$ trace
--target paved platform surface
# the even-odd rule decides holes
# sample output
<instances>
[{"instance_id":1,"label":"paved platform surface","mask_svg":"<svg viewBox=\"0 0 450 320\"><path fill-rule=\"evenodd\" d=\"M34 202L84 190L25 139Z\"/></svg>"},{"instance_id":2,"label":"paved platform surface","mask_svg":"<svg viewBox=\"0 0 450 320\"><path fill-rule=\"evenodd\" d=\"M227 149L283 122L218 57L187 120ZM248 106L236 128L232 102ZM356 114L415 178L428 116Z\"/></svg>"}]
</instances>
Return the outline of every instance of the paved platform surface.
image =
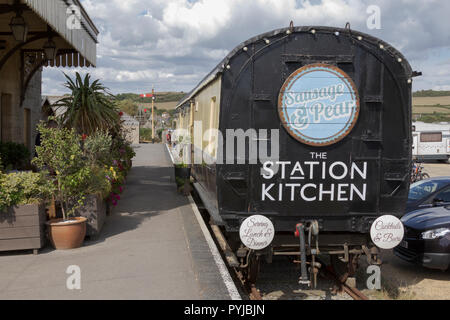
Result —
<instances>
[{"instance_id":1,"label":"paved platform surface","mask_svg":"<svg viewBox=\"0 0 450 320\"><path fill-rule=\"evenodd\" d=\"M0 299L231 299L187 198L178 194L174 183L173 168L164 145L158 144L138 145L136 149L137 154L121 200L111 216L107 217L106 223L99 239L95 241L86 241L82 248L66 251L58 251L47 247L35 256L28 252L0 253ZM68 290L66 284L69 275L65 272L70 265L78 265L81 270L81 290Z\"/></svg>"}]
</instances>

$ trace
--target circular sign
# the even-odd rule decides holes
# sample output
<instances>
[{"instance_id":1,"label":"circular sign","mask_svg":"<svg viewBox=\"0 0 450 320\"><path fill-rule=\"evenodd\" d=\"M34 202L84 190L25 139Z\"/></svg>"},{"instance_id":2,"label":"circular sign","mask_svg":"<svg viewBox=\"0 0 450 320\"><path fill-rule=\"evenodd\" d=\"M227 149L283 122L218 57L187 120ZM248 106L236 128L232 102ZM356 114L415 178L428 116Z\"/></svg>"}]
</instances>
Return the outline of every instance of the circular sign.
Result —
<instances>
[{"instance_id":1,"label":"circular sign","mask_svg":"<svg viewBox=\"0 0 450 320\"><path fill-rule=\"evenodd\" d=\"M404 235L404 228L401 220L394 216L390 215L381 216L374 221L371 227L370 233L373 243L378 247L382 249L391 249L395 247L400 244L403 239Z\"/></svg>"},{"instance_id":2,"label":"circular sign","mask_svg":"<svg viewBox=\"0 0 450 320\"><path fill-rule=\"evenodd\" d=\"M253 215L244 220L240 227L240 238L243 244L247 247L254 250L260 250L265 248L270 245L273 240L275 232L274 226L272 222L267 217L260 215Z\"/></svg>"},{"instance_id":3,"label":"circular sign","mask_svg":"<svg viewBox=\"0 0 450 320\"><path fill-rule=\"evenodd\" d=\"M360 110L359 96L353 80L342 70L334 66L319 63L304 66L290 75L281 88L278 101L278 109L281 121L289 134L302 143L313 146L326 146L336 143L346 137L356 124Z\"/></svg>"}]
</instances>

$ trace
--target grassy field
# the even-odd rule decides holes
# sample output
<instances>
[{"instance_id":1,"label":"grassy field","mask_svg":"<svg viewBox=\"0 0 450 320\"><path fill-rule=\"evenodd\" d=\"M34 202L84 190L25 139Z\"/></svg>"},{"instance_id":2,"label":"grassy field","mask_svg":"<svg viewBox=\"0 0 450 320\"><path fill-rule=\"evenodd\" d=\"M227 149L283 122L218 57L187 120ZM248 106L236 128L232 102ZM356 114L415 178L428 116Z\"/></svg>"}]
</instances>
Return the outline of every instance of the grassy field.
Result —
<instances>
[{"instance_id":1,"label":"grassy field","mask_svg":"<svg viewBox=\"0 0 450 320\"><path fill-rule=\"evenodd\" d=\"M450 121L450 96L429 96L427 97L413 97L413 119L429 123L434 122Z\"/></svg>"},{"instance_id":2,"label":"grassy field","mask_svg":"<svg viewBox=\"0 0 450 320\"><path fill-rule=\"evenodd\" d=\"M443 96L441 97L413 97L413 106L426 106L435 105L450 106L450 96Z\"/></svg>"}]
</instances>

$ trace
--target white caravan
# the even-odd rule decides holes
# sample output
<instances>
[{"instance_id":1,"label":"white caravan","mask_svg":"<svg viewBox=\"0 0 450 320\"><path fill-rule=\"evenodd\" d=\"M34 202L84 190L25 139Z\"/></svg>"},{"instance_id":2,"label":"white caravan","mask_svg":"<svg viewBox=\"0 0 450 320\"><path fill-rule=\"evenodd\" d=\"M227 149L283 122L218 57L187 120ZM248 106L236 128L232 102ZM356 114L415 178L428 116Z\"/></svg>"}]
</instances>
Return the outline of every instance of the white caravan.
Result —
<instances>
[{"instance_id":1,"label":"white caravan","mask_svg":"<svg viewBox=\"0 0 450 320\"><path fill-rule=\"evenodd\" d=\"M419 161L430 160L441 160L450 161L450 123L446 122L436 123L413 122L412 126L413 134L413 151L412 149L413 158Z\"/></svg>"}]
</instances>

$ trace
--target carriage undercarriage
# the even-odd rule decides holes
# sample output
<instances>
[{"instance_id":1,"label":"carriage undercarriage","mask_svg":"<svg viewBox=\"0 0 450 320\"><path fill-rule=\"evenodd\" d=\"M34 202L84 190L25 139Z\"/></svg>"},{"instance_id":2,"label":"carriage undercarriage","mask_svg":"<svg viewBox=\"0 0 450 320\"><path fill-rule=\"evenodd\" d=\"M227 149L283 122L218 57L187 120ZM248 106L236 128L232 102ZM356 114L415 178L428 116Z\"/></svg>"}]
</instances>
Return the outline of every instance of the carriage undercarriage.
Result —
<instances>
[{"instance_id":1,"label":"carriage undercarriage","mask_svg":"<svg viewBox=\"0 0 450 320\"><path fill-rule=\"evenodd\" d=\"M241 270L245 280L252 284L256 283L262 262L267 263L272 263L274 257L282 256L289 257L292 262L300 265L301 272L299 276L299 284L309 288L315 288L317 285L317 276L320 270L330 265L339 280L343 283L350 277L354 276L358 268L358 263L361 256L366 256L368 265L380 265L381 261L379 258L379 249L371 243L366 234L329 234L325 233L321 234L313 234L313 228L308 227L304 239L305 241L302 246L300 237L295 237L293 233L277 233L271 245L263 250L253 250L248 248L241 244L238 234L233 233L228 235L229 248L235 256L235 259L227 259L230 261L237 261L233 265ZM350 241L342 243L338 242L340 238L350 239ZM329 263L323 263L328 259L323 257L329 257Z\"/></svg>"}]
</instances>

